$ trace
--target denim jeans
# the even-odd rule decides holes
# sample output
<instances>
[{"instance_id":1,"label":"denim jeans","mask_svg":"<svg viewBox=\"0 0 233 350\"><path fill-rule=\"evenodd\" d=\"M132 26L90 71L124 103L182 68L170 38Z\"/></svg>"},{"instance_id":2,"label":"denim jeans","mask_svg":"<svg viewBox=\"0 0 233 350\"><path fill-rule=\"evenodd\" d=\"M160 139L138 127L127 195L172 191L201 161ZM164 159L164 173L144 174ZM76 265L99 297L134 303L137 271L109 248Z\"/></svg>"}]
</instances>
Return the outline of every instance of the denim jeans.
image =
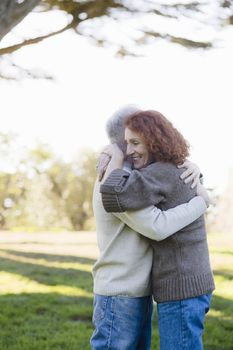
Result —
<instances>
[{"instance_id":1,"label":"denim jeans","mask_svg":"<svg viewBox=\"0 0 233 350\"><path fill-rule=\"evenodd\" d=\"M157 305L158 319L160 343L160 350L203 350L202 335L204 328L204 322L205 316L208 311L210 306L211 294L207 294L192 298L177 301L158 303Z\"/></svg>"},{"instance_id":2,"label":"denim jeans","mask_svg":"<svg viewBox=\"0 0 233 350\"><path fill-rule=\"evenodd\" d=\"M92 350L149 350L151 342L151 321L153 309L153 304L151 296L145 297L133 298L122 296L110 296L94 295L94 303L93 322L95 329L90 341Z\"/></svg>"}]
</instances>

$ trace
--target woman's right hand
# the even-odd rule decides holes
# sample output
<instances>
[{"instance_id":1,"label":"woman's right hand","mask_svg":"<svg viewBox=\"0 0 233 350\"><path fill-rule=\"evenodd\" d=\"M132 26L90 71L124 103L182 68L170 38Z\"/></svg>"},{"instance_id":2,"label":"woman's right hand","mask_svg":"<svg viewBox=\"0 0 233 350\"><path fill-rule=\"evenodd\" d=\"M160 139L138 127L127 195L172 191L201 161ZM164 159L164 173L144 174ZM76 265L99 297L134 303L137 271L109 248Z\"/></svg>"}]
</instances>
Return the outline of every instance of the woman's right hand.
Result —
<instances>
[{"instance_id":1,"label":"woman's right hand","mask_svg":"<svg viewBox=\"0 0 233 350\"><path fill-rule=\"evenodd\" d=\"M111 156L108 154L104 152L101 152L97 160L96 168L99 181L101 181L104 175L108 165L111 159Z\"/></svg>"},{"instance_id":2,"label":"woman's right hand","mask_svg":"<svg viewBox=\"0 0 233 350\"><path fill-rule=\"evenodd\" d=\"M101 181L102 180L106 170L112 158L117 159L118 162L122 163L124 158L124 155L122 151L117 145L116 143L106 145L98 157L96 167L99 181Z\"/></svg>"},{"instance_id":3,"label":"woman's right hand","mask_svg":"<svg viewBox=\"0 0 233 350\"><path fill-rule=\"evenodd\" d=\"M197 195L203 197L203 198L205 201L207 208L209 207L210 203L210 199L207 191L204 187L200 182L199 180L196 187L196 191Z\"/></svg>"}]
</instances>

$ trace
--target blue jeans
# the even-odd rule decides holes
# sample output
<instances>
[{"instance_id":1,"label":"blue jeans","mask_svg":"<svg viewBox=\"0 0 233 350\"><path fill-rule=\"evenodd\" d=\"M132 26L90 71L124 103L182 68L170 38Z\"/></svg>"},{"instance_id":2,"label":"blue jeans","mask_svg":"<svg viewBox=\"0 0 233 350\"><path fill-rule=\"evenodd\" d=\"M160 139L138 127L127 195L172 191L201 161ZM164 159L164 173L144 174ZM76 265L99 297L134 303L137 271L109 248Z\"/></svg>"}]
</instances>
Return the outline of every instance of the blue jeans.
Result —
<instances>
[{"instance_id":1,"label":"blue jeans","mask_svg":"<svg viewBox=\"0 0 233 350\"><path fill-rule=\"evenodd\" d=\"M204 328L204 322L205 316L209 309L211 298L211 294L207 294L192 298L176 301L159 303L157 304L158 320L160 343L160 350L203 350L202 335Z\"/></svg>"},{"instance_id":2,"label":"blue jeans","mask_svg":"<svg viewBox=\"0 0 233 350\"><path fill-rule=\"evenodd\" d=\"M94 304L93 321L95 328L90 341L92 350L149 350L151 342L151 321L153 309L153 304L151 296L146 297L134 298L119 296L110 296L94 295Z\"/></svg>"}]
</instances>

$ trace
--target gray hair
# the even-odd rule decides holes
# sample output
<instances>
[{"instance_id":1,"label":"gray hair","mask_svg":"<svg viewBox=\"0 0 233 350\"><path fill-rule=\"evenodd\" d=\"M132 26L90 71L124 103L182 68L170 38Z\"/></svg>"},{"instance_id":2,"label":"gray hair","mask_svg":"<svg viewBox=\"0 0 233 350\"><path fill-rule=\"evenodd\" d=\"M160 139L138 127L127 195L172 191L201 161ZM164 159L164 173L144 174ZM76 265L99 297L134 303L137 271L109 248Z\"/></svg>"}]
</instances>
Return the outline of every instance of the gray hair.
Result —
<instances>
[{"instance_id":1,"label":"gray hair","mask_svg":"<svg viewBox=\"0 0 233 350\"><path fill-rule=\"evenodd\" d=\"M135 112L139 111L141 109L136 105L132 104L128 104L120 108L107 120L106 127L106 131L109 139L111 143L117 143L119 147L123 150L125 149L124 144L124 123L127 118L132 114Z\"/></svg>"}]
</instances>

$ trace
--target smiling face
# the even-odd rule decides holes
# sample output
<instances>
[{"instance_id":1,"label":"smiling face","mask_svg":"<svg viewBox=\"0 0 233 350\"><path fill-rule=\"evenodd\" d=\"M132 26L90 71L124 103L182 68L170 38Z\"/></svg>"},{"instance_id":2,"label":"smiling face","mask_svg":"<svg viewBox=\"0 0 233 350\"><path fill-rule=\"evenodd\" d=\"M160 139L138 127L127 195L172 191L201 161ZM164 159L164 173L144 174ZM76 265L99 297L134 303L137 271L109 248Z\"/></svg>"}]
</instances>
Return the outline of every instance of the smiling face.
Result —
<instances>
[{"instance_id":1,"label":"smiling face","mask_svg":"<svg viewBox=\"0 0 233 350\"><path fill-rule=\"evenodd\" d=\"M144 140L141 135L133 131L126 127L125 130L125 140L127 144L127 155L130 156L133 162L133 165L135 169L139 169L149 164L149 163L152 159L152 157L147 149L147 146Z\"/></svg>"}]
</instances>

